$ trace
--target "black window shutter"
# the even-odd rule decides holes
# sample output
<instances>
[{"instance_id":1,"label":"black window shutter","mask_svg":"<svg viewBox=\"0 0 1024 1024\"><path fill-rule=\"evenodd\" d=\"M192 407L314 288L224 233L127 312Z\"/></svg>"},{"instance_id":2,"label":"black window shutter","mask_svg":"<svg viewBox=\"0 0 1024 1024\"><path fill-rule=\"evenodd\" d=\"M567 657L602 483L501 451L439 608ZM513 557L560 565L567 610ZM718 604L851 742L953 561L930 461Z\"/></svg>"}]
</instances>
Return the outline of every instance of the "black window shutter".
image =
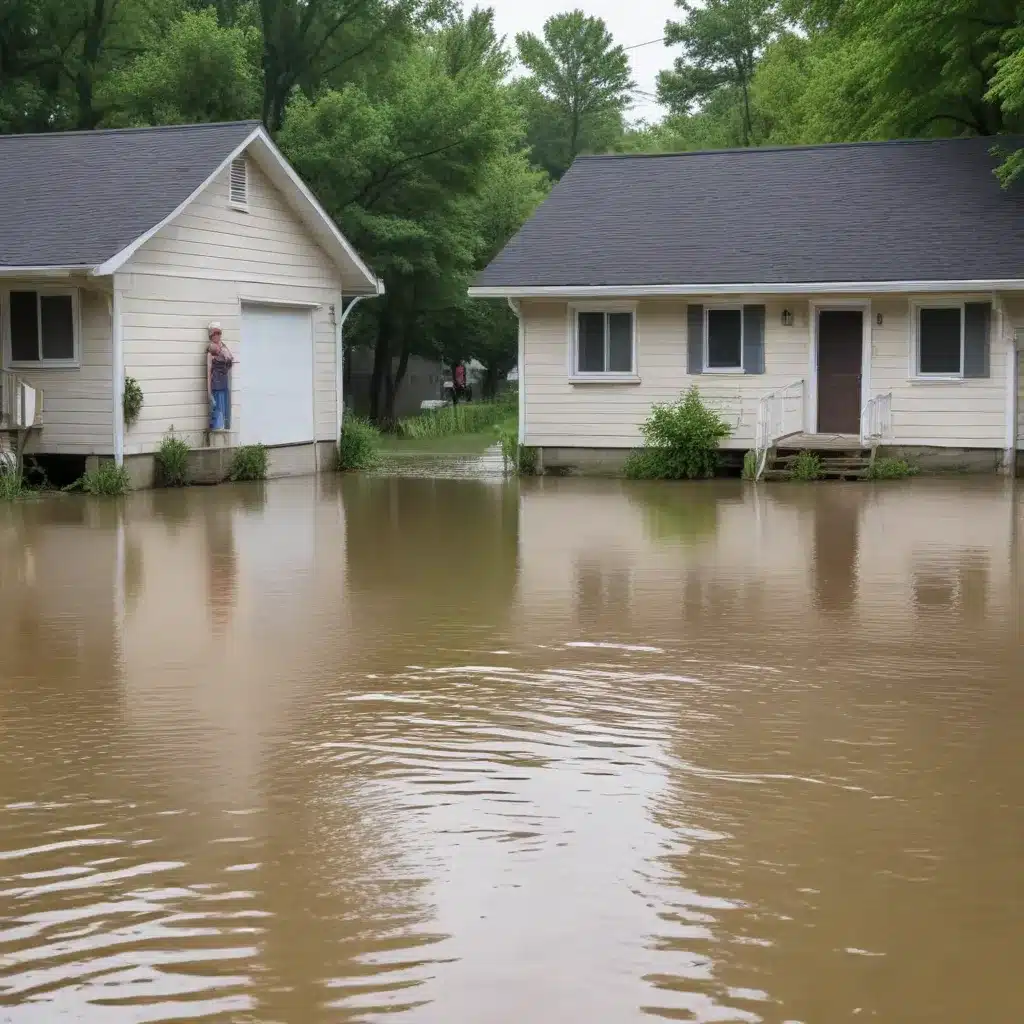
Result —
<instances>
[{"instance_id":1,"label":"black window shutter","mask_svg":"<svg viewBox=\"0 0 1024 1024\"><path fill-rule=\"evenodd\" d=\"M704 307L700 304L689 304L687 313L688 321L688 374L696 375L703 373L704 353Z\"/></svg>"},{"instance_id":2,"label":"black window shutter","mask_svg":"<svg viewBox=\"0 0 1024 1024\"><path fill-rule=\"evenodd\" d=\"M744 331L743 353L744 371L748 374L763 374L765 370L765 315L766 311L764 305L745 305L743 309Z\"/></svg>"},{"instance_id":3,"label":"black window shutter","mask_svg":"<svg viewBox=\"0 0 1024 1024\"><path fill-rule=\"evenodd\" d=\"M967 303L965 307L964 336L964 362L963 373L966 378L986 378L990 376L990 327L992 307L990 303Z\"/></svg>"}]
</instances>

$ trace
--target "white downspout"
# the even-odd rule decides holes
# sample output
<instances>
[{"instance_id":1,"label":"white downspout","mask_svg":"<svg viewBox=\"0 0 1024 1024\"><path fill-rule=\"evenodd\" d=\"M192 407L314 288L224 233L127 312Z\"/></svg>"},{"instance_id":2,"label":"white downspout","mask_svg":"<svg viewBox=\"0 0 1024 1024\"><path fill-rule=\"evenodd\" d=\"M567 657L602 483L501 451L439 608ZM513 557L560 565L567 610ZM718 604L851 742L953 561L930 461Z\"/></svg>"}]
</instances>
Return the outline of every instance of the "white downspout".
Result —
<instances>
[{"instance_id":1,"label":"white downspout","mask_svg":"<svg viewBox=\"0 0 1024 1024\"><path fill-rule=\"evenodd\" d=\"M1018 361L1015 332L1000 295L996 294L993 299L997 317L997 336L1004 340L1006 393L1005 400L1005 424L1003 470L1008 475L1012 477L1016 471L1016 457L1018 422Z\"/></svg>"},{"instance_id":2,"label":"white downspout","mask_svg":"<svg viewBox=\"0 0 1024 1024\"><path fill-rule=\"evenodd\" d=\"M335 438L336 442L340 437L342 428L344 408L343 403L343 329L345 322L355 307L364 299L377 297L384 294L383 285L378 281L377 285L378 289L376 293L354 296L348 305L339 316L335 315L336 374L336 425ZM343 297L339 292L339 312L343 305Z\"/></svg>"},{"instance_id":3,"label":"white downspout","mask_svg":"<svg viewBox=\"0 0 1024 1024\"><path fill-rule=\"evenodd\" d=\"M111 310L112 332L112 400L113 452L116 465L121 466L124 460L124 429L123 406L124 370L124 350L122 304L122 292L119 275L114 274L112 281L112 297Z\"/></svg>"},{"instance_id":4,"label":"white downspout","mask_svg":"<svg viewBox=\"0 0 1024 1024\"><path fill-rule=\"evenodd\" d=\"M519 299L507 298L508 306L517 317L518 329L517 363L518 379L518 444L525 445L526 429L525 365L525 329L521 313L521 305Z\"/></svg>"}]
</instances>

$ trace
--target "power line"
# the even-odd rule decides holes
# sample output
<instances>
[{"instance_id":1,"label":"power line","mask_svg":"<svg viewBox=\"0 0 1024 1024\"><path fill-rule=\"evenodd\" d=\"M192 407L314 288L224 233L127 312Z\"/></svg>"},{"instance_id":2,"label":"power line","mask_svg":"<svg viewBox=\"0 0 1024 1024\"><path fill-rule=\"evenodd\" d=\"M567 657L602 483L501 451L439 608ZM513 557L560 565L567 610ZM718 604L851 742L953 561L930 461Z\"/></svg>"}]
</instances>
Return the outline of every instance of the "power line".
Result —
<instances>
[{"instance_id":1,"label":"power line","mask_svg":"<svg viewBox=\"0 0 1024 1024\"><path fill-rule=\"evenodd\" d=\"M664 42L666 37L660 37L660 38L624 47L623 50L631 50Z\"/></svg>"}]
</instances>

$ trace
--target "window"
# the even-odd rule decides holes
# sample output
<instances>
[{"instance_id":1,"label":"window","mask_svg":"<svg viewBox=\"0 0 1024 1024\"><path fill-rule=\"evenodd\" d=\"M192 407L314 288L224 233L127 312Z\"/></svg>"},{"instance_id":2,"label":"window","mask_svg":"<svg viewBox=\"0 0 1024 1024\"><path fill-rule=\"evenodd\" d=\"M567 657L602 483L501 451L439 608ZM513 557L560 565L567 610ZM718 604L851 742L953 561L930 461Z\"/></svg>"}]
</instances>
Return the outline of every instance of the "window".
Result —
<instances>
[{"instance_id":1,"label":"window","mask_svg":"<svg viewBox=\"0 0 1024 1024\"><path fill-rule=\"evenodd\" d=\"M960 376L963 372L963 341L964 337L963 306L948 307L921 307L918 311L918 360L917 373L921 375Z\"/></svg>"},{"instance_id":2,"label":"window","mask_svg":"<svg viewBox=\"0 0 1024 1024\"><path fill-rule=\"evenodd\" d=\"M13 289L9 294L8 311L9 350L11 363L46 363L69 364L77 361L76 314L76 295L72 292L43 292Z\"/></svg>"},{"instance_id":3,"label":"window","mask_svg":"<svg viewBox=\"0 0 1024 1024\"><path fill-rule=\"evenodd\" d=\"M247 162L244 156L233 159L230 168L230 204L234 207L247 209L248 205L247 184L248 186Z\"/></svg>"},{"instance_id":4,"label":"window","mask_svg":"<svg viewBox=\"0 0 1024 1024\"><path fill-rule=\"evenodd\" d=\"M575 337L576 347L575 372L582 375L609 373L630 374L634 373L633 360L633 313L629 311L577 311L575 315Z\"/></svg>"},{"instance_id":5,"label":"window","mask_svg":"<svg viewBox=\"0 0 1024 1024\"><path fill-rule=\"evenodd\" d=\"M705 369L709 371L719 370L738 371L743 370L743 307L734 308L709 308L706 313L706 333Z\"/></svg>"}]
</instances>

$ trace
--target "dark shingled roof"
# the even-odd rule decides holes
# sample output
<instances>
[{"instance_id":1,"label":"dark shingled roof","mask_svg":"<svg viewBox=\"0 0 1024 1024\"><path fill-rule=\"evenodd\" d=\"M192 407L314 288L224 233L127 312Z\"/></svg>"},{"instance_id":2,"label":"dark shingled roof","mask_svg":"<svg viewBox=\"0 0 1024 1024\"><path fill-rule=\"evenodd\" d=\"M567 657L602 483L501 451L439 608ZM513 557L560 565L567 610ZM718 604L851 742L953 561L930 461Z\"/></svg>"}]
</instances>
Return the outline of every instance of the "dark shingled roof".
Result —
<instances>
[{"instance_id":1,"label":"dark shingled roof","mask_svg":"<svg viewBox=\"0 0 1024 1024\"><path fill-rule=\"evenodd\" d=\"M528 222L475 281L476 287L540 287L974 280L1024 279L1024 188L1002 189L994 174L993 138L969 138L625 156L583 157L577 160ZM998 139L1011 149L1024 143L1021 138Z\"/></svg>"},{"instance_id":2,"label":"dark shingled roof","mask_svg":"<svg viewBox=\"0 0 1024 1024\"><path fill-rule=\"evenodd\" d=\"M0 136L0 267L93 266L106 261L161 221L192 194L259 124L255 121L230 123L123 130Z\"/></svg>"}]
</instances>

